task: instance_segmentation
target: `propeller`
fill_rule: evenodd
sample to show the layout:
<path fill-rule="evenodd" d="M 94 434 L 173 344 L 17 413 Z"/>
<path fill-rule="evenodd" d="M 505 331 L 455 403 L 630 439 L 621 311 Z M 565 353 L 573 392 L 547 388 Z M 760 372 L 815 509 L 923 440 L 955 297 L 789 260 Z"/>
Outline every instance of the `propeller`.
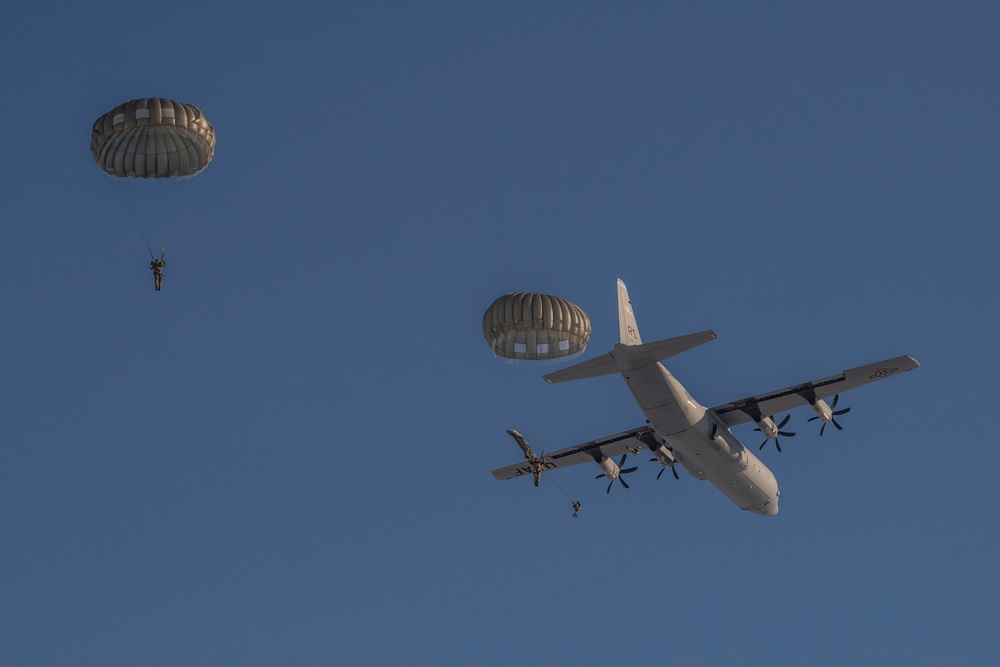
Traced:
<path fill-rule="evenodd" d="M 830 420 L 838 430 L 843 430 L 843 428 L 834 417 L 848 413 L 851 409 L 850 407 L 844 408 L 840 410 L 836 410 L 836 407 L 839 401 L 839 394 L 836 394 L 830 407 L 832 412 Z M 825 419 L 820 431 L 820 436 L 823 435 L 827 422 Z M 820 416 L 816 416 L 809 419 L 810 422 L 821 418 Z"/>
<path fill-rule="evenodd" d="M 616 479 L 627 489 L 631 487 L 623 480 L 622 475 L 633 472 L 637 470 L 637 466 L 625 469 L 622 468 L 626 459 L 628 454 L 626 452 L 621 458 L 618 464 L 619 471 Z M 606 494 L 607 492 L 609 494 L 615 480 L 613 478 L 609 484 Z M 607 476 L 603 473 L 596 476 L 595 479 L 599 479 Z"/>
<path fill-rule="evenodd" d="M 785 416 L 785 417 L 776 427 L 777 432 L 774 438 L 776 447 L 778 452 L 782 452 L 779 442 L 779 436 L 792 437 L 796 435 L 795 432 L 786 432 L 781 430 L 788 422 L 791 416 L 790 414 Z M 760 445 L 759 450 L 762 450 L 770 438 L 766 438 L 764 442 Z M 755 431 L 762 431 L 762 428 L 756 428 Z"/>
<path fill-rule="evenodd" d="M 672 472 L 674 477 L 679 480 L 679 476 L 674 465 L 668 466 Z M 656 478 L 657 480 L 660 478 L 667 468 L 663 467 L 658 474 Z M 649 460 L 651 462 L 658 461 L 658 459 L 654 458 Z"/>

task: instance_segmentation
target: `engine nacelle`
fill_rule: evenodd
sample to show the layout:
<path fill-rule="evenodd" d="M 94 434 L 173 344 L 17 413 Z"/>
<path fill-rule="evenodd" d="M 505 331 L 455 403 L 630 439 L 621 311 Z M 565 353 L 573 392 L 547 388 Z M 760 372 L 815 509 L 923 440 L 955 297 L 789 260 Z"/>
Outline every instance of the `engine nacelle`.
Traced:
<path fill-rule="evenodd" d="M 816 399 L 815 403 L 811 403 L 810 405 L 816 413 L 819 418 L 824 422 L 830 422 L 833 417 L 833 409 L 822 399 Z"/>
<path fill-rule="evenodd" d="M 772 417 L 768 416 L 769 417 L 763 417 L 755 422 L 766 438 L 771 439 L 776 439 L 779 434 L 779 429 Z"/>
<path fill-rule="evenodd" d="M 608 479 L 613 481 L 618 478 L 620 471 L 619 465 L 609 458 L 604 458 L 595 462 L 601 467 L 601 468 Z"/>
<path fill-rule="evenodd" d="M 636 440 L 645 446 L 648 450 L 652 452 L 658 462 L 665 468 L 673 467 L 677 461 L 676 457 L 663 440 L 651 431 L 647 431 L 637 435 Z"/>
<path fill-rule="evenodd" d="M 669 451 L 665 445 L 660 445 L 658 448 L 653 450 L 653 454 L 663 467 L 670 467 L 674 465 L 676 461 L 676 459 L 673 454 Z"/>

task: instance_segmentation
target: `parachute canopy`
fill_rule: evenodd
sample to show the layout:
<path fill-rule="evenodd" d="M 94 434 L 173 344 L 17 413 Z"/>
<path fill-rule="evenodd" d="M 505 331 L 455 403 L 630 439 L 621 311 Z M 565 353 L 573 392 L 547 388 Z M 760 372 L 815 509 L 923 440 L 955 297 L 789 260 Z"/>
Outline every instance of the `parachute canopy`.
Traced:
<path fill-rule="evenodd" d="M 494 354 L 507 358 L 537 360 L 565 357 L 584 350 L 591 334 L 590 320 L 584 311 L 574 304 L 557 297 L 539 294 L 518 292 L 507 294 L 496 299 L 483 316 L 483 333 Z"/>
<path fill-rule="evenodd" d="M 215 142 L 214 129 L 196 106 L 161 98 L 141 98 L 122 104 L 97 119 L 93 126 L 91 146 L 95 160 L 107 174 L 119 177 L 147 178 L 185 177 L 196 174 L 208 166 L 214 154 Z"/>

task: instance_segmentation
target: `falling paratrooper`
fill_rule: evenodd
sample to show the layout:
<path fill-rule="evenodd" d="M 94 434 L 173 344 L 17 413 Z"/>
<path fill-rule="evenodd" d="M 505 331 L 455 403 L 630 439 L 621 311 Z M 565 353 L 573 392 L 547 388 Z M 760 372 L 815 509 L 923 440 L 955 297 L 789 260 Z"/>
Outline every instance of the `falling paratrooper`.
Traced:
<path fill-rule="evenodd" d="M 546 463 L 544 459 L 544 453 L 540 456 L 535 454 L 530 444 L 526 440 L 521 433 L 514 429 L 507 429 L 507 433 L 517 442 L 530 466 L 534 479 L 534 484 L 537 488 L 540 483 L 541 473 L 546 470 Z M 582 508 L 582 503 L 578 500 L 572 500 L 573 512 L 573 518 L 578 518 L 579 513 Z"/>
<path fill-rule="evenodd" d="M 534 486 L 538 487 L 540 483 L 541 474 L 545 469 L 544 459 L 534 453 L 532 447 L 520 433 L 514 429 L 508 429 L 507 432 L 517 443 L 524 454 L 525 459 L 529 462 L 534 479 Z"/>
<path fill-rule="evenodd" d="M 140 98 L 121 104 L 97 119 L 92 128 L 91 147 L 95 161 L 105 173 L 117 179 L 135 180 L 186 179 L 201 173 L 212 161 L 216 142 L 214 129 L 197 106 L 162 98 Z M 157 258 L 139 220 L 154 213 L 150 207 L 136 213 L 136 224 L 150 253 L 155 285 L 158 292 L 162 276 L 166 239 Z"/>

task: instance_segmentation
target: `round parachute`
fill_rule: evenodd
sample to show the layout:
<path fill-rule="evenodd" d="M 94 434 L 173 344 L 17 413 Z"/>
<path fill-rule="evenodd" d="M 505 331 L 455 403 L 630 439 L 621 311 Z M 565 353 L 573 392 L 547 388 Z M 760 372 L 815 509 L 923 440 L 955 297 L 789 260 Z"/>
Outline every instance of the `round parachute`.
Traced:
<path fill-rule="evenodd" d="M 141 98 L 120 105 L 98 119 L 93 126 L 91 146 L 95 160 L 106 173 L 117 177 L 148 178 L 182 177 L 195 175 L 208 166 L 214 154 L 215 142 L 214 129 L 196 106 L 161 98 Z"/>
<path fill-rule="evenodd" d="M 518 292 L 498 297 L 483 315 L 483 333 L 494 354 L 511 359 L 539 360 L 566 357 L 584 350 L 591 334 L 590 320 L 583 310 L 569 302 L 555 296 Z"/>

